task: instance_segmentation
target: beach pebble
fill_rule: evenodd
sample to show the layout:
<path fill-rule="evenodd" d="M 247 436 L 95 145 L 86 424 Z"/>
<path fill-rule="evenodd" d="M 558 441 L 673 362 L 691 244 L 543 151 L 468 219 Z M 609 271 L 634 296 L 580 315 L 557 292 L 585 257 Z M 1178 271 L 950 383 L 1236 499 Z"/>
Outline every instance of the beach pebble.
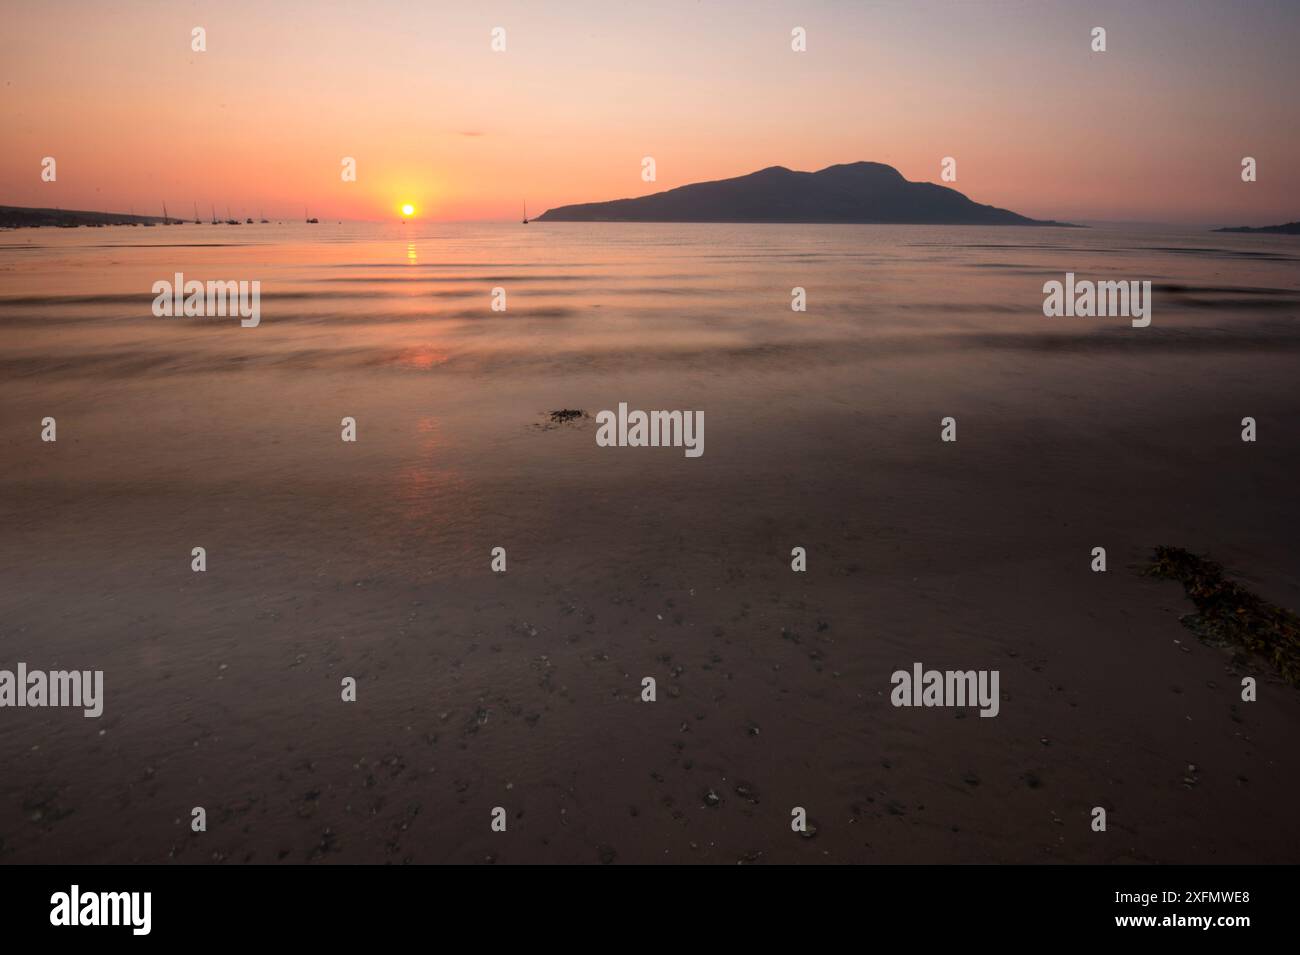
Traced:
<path fill-rule="evenodd" d="M 755 804 L 759 802 L 757 788 L 751 783 L 738 780 L 733 787 L 735 792 L 739 797 Z"/>

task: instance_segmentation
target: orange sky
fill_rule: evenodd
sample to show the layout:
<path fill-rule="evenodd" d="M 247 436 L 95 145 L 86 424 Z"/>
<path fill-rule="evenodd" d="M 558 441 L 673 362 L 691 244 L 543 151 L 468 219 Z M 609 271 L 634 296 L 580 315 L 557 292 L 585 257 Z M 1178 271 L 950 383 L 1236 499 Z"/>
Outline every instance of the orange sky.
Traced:
<path fill-rule="evenodd" d="M 938 181 L 941 157 L 958 159 L 957 188 L 976 199 L 1040 218 L 1258 224 L 1300 219 L 1300 139 L 1294 95 L 1300 84 L 1300 4 L 1167 2 L 1071 4 L 1019 2 L 751 3 L 616 3 L 439 4 L 407 2 L 10 2 L 2 12 L 0 203 L 158 213 L 164 199 L 173 213 L 225 213 L 297 218 L 307 204 L 321 218 L 386 218 L 405 200 L 433 219 L 508 219 L 566 203 L 638 195 L 778 164 L 805 170 L 862 159 L 890 163 L 910 179 Z M 1108 30 L 1108 53 L 1091 53 L 1088 31 L 1099 24 Z M 1259 182 L 1242 184 L 1239 163 L 1246 154 L 1259 160 Z M 340 159 L 357 159 L 358 182 L 341 182 Z M 793 26 L 808 30 L 808 52 L 789 49 Z M 58 181 L 41 182 L 41 159 L 56 157 Z M 641 158 L 656 158 L 658 182 L 641 181 Z M 207 30 L 207 53 L 190 51 L 194 26 Z M 506 28 L 506 52 L 489 49 L 494 26 Z"/>

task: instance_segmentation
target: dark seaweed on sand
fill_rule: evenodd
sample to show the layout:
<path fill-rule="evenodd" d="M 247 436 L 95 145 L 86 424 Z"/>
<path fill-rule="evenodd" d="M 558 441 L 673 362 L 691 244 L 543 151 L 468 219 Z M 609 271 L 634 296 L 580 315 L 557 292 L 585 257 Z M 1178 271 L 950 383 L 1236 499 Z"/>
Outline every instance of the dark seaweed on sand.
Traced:
<path fill-rule="evenodd" d="M 1217 563 L 1177 547 L 1161 546 L 1155 548 L 1152 565 L 1145 571 L 1148 575 L 1180 581 L 1197 609 L 1197 615 L 1183 621 L 1201 636 L 1242 646 L 1269 659 L 1288 683 L 1300 687 L 1300 617 L 1290 611 L 1275 606 L 1223 576 L 1223 567 Z"/>
<path fill-rule="evenodd" d="M 586 417 L 586 413 L 582 410 L 570 409 L 562 409 L 550 412 L 550 420 L 554 423 L 562 423 L 573 420 Z"/>

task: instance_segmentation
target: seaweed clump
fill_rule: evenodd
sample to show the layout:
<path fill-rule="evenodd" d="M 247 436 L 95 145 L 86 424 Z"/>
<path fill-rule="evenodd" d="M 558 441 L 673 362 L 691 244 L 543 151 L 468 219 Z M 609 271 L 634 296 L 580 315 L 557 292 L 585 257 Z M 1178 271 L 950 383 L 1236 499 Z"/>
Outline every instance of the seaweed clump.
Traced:
<path fill-rule="evenodd" d="M 544 432 L 548 432 L 571 427 L 580 428 L 585 420 L 589 419 L 590 415 L 585 410 L 564 408 L 562 409 L 539 413 L 540 420 L 534 423 L 532 427 Z"/>
<path fill-rule="evenodd" d="M 1300 687 L 1300 617 L 1288 610 L 1275 606 L 1223 575 L 1223 566 L 1181 548 L 1161 545 L 1154 549 L 1153 562 L 1146 571 L 1147 575 L 1180 581 L 1198 613 L 1181 618 L 1184 624 L 1204 638 L 1223 643 L 1239 645 L 1268 659 L 1289 684 Z"/>

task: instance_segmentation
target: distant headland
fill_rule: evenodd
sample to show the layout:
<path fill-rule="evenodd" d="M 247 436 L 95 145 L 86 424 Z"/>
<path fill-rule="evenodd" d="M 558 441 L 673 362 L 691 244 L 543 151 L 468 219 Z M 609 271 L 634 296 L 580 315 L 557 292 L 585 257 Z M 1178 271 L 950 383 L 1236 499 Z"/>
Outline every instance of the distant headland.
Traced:
<path fill-rule="evenodd" d="M 1212 231 L 1230 233 L 1252 233 L 1275 234 L 1300 235 L 1300 221 L 1294 221 L 1289 223 L 1259 227 L 1230 227 L 1220 228 Z"/>
<path fill-rule="evenodd" d="M 1032 219 L 1007 210 L 977 203 L 954 189 L 930 183 L 908 181 L 893 167 L 875 162 L 858 162 L 831 166 L 816 172 L 799 172 L 775 165 L 737 178 L 692 184 L 647 196 L 564 206 L 544 212 L 536 221 L 605 222 L 698 222 L 753 223 L 986 225 L 1066 226 L 1070 223 Z"/>
<path fill-rule="evenodd" d="M 0 228 L 47 227 L 75 228 L 81 226 L 155 225 L 165 222 L 161 217 L 101 212 L 5 206 L 0 206 Z M 181 220 L 173 218 L 167 221 L 175 223 Z"/>

